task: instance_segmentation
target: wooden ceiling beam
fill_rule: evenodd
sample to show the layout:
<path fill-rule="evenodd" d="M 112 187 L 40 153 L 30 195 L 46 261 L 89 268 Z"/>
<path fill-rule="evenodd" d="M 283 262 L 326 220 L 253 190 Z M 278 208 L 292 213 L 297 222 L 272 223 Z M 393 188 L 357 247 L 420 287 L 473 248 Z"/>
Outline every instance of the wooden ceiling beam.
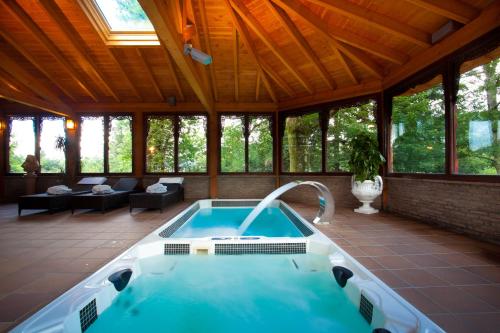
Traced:
<path fill-rule="evenodd" d="M 162 92 L 158 83 L 154 76 L 154 74 L 151 69 L 143 53 L 140 48 L 136 48 L 136 52 L 140 63 L 143 68 L 145 73 L 152 84 L 154 89 L 156 93 L 160 98 L 161 101 L 165 101 L 165 97 Z"/>
<path fill-rule="evenodd" d="M 6 0 L 2 2 L 9 13 L 17 19 L 49 52 L 63 67 L 72 77 L 77 83 L 94 101 L 98 101 L 98 95 L 95 89 L 87 83 L 85 78 L 80 72 L 76 70 L 70 62 L 50 39 L 36 24 L 26 12 L 13 0 Z"/>
<path fill-rule="evenodd" d="M 60 109 L 60 112 L 71 112 L 71 109 L 60 98 L 53 90 L 47 87 L 42 83 L 35 77 L 30 73 L 19 65 L 16 61 L 12 60 L 7 54 L 0 50 L 0 67 L 6 72 L 16 79 L 24 85 L 29 88 L 35 93 L 41 97 L 52 103 Z"/>
<path fill-rule="evenodd" d="M 256 81 L 255 98 L 256 103 L 259 99 L 260 95 L 260 80 L 261 82 L 260 75 L 260 71 L 257 71 L 256 77 Z"/>
<path fill-rule="evenodd" d="M 370 58 L 361 52 L 350 46 L 337 40 L 335 36 L 331 35 L 331 29 L 318 17 L 302 7 L 298 7 L 293 3 L 286 3 L 280 0 L 270 0 L 272 1 L 282 8 L 298 16 L 310 25 L 317 33 L 321 35 L 332 45 L 361 66 L 369 71 L 370 73 L 378 78 L 382 78 L 384 76 L 384 72 L 382 68 Z"/>
<path fill-rule="evenodd" d="M 342 67 L 348 75 L 353 84 L 357 84 L 359 83 L 355 75 L 344 56 L 342 52 L 339 51 L 339 49 L 330 43 L 331 48 L 337 57 Z"/>
<path fill-rule="evenodd" d="M 278 100 L 275 92 L 267 77 L 262 68 L 262 65 L 258 59 L 256 50 L 247 30 L 242 21 L 233 10 L 229 0 L 224 0 L 228 11 L 231 17 L 233 25 L 234 25 L 239 33 L 244 45 L 246 46 L 249 55 L 257 67 L 258 68 L 258 72 L 263 82 L 266 89 L 272 100 L 276 103 Z"/>
<path fill-rule="evenodd" d="M 168 15 L 170 10 L 163 1 L 155 0 L 139 0 L 139 2 L 152 23 L 159 38 L 162 42 L 162 45 L 170 54 L 191 87 L 201 102 L 208 111 L 212 112 L 214 108 L 214 101 L 212 95 L 203 83 L 199 79 L 196 69 L 192 61 L 184 55 L 183 50 L 182 36 L 176 30 L 170 19 L 173 15 Z"/>
<path fill-rule="evenodd" d="M 347 1 L 339 0 L 307 0 L 310 2 L 326 8 L 330 10 L 374 28 L 379 29 L 385 32 L 423 47 L 427 47 L 431 46 L 431 36 L 425 32 L 398 21 L 395 19 Z"/>
<path fill-rule="evenodd" d="M 185 101 L 185 96 L 183 92 L 181 84 L 174 66 L 170 55 L 166 50 L 166 48 L 162 46 L 162 49 L 166 59 L 169 70 L 172 75 L 172 77 L 181 102 Z"/>
<path fill-rule="evenodd" d="M 312 12 L 304 5 L 299 2 L 292 0 L 270 0 L 272 1 L 282 8 L 302 18 L 311 24 L 319 27 L 329 35 L 337 40 L 345 43 L 389 61 L 401 65 L 408 61 L 409 57 L 405 54 L 365 38 L 361 36 L 341 28 L 332 28 L 318 16 Z"/>
<path fill-rule="evenodd" d="M 108 82 L 103 72 L 99 68 L 97 64 L 92 57 L 90 52 L 85 42 L 76 29 L 73 24 L 70 23 L 68 19 L 56 3 L 54 0 L 40 0 L 39 2 L 52 19 L 53 22 L 58 26 L 60 30 L 75 50 L 80 60 L 81 66 L 89 76 L 93 78 L 104 90 L 108 95 L 112 96 L 115 101 L 119 102 L 120 98 L 112 88 Z"/>
<path fill-rule="evenodd" d="M 479 15 L 480 11 L 473 7 L 461 1 L 457 0 L 405 0 L 419 7 L 423 8 L 436 14 L 456 21 L 461 23 L 466 24 L 475 18 Z"/>
<path fill-rule="evenodd" d="M 261 59 L 260 60 L 260 61 L 263 71 L 268 74 L 271 79 L 284 91 L 289 95 L 287 96 L 294 97 L 295 95 L 293 89 L 289 86 L 287 82 L 280 77 L 272 68 L 271 66 L 270 66 Z"/>
<path fill-rule="evenodd" d="M 32 55 L 33 54 L 23 47 L 8 34 L 0 30 L 0 36 L 12 46 L 18 52 L 24 57 L 35 67 L 42 73 L 55 85 L 71 99 L 71 100 L 76 101 L 76 98 L 72 91 L 66 85 L 56 78 L 53 74 L 49 73 L 36 57 Z"/>
<path fill-rule="evenodd" d="M 269 0 L 264 0 L 268 7 L 274 15 L 280 22 L 282 26 L 288 33 L 291 36 L 295 43 L 310 62 L 316 70 L 317 72 L 330 89 L 335 89 L 336 85 L 334 81 L 330 76 L 328 72 L 309 44 L 303 36 L 285 11 L 273 3 Z"/>
<path fill-rule="evenodd" d="M 200 8 L 201 24 L 203 31 L 203 35 L 207 52 L 209 55 L 213 55 L 212 51 L 210 39 L 210 34 L 207 21 L 206 13 L 205 0 L 200 0 L 199 3 Z M 218 93 L 216 77 L 215 69 L 214 64 L 209 65 L 210 78 L 212 85 L 212 90 L 215 101 L 218 101 Z"/>
<path fill-rule="evenodd" d="M 92 113 L 97 111 L 104 112 L 122 112 L 126 111 L 143 112 L 180 112 L 178 111 L 187 112 L 199 113 L 205 110 L 204 106 L 198 102 L 181 102 L 173 106 L 165 102 L 128 103 L 122 103 L 81 103 L 72 105 L 72 106 L 76 112 L 87 112 Z M 219 111 L 257 112 L 271 112 L 277 110 L 276 104 L 271 102 L 251 103 L 241 102 L 237 103 L 229 102 L 220 102 L 218 103 L 214 103 L 214 110 Z"/>
<path fill-rule="evenodd" d="M 237 103 L 239 100 L 239 48 L 238 33 L 235 27 L 233 27 L 233 57 L 234 79 L 234 98 Z"/>
<path fill-rule="evenodd" d="M 113 62 L 119 70 L 124 78 L 125 78 L 127 83 L 130 87 L 134 93 L 134 94 L 141 102 L 143 99 L 139 91 L 133 82 L 133 81 L 129 74 L 128 70 L 125 70 L 123 66 L 119 60 L 117 58 L 114 53 L 113 48 L 106 48 L 110 57 L 113 61 Z"/>
<path fill-rule="evenodd" d="M 311 85 L 305 78 L 296 68 L 297 66 L 289 62 L 286 55 L 282 52 L 280 47 L 269 37 L 265 30 L 259 22 L 254 18 L 246 7 L 236 0 L 229 0 L 233 8 L 245 22 L 256 34 L 264 43 L 278 58 L 307 91 L 312 94 L 313 93 L 313 89 Z"/>

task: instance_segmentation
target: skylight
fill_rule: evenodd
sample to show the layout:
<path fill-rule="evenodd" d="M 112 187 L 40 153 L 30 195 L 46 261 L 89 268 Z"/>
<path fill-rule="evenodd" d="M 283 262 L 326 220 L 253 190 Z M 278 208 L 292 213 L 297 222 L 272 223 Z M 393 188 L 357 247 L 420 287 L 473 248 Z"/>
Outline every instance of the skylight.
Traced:
<path fill-rule="evenodd" d="M 141 7 L 137 0 L 94 0 L 99 8 L 100 11 L 104 17 L 111 31 L 155 31 L 147 16 Z"/>

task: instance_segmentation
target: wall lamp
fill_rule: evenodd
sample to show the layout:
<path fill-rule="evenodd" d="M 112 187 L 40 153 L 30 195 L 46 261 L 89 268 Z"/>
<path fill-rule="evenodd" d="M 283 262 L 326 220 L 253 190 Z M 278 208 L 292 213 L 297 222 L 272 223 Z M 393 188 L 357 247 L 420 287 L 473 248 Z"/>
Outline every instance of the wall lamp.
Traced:
<path fill-rule="evenodd" d="M 70 119 L 66 119 L 66 127 L 68 130 L 72 130 L 76 129 L 76 124 L 74 120 Z"/>

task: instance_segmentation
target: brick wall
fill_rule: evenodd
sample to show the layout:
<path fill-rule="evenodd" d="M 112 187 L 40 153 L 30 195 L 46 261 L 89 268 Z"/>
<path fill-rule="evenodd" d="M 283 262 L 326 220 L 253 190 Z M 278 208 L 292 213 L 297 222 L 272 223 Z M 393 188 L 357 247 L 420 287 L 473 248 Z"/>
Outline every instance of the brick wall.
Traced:
<path fill-rule="evenodd" d="M 184 191 L 185 199 L 204 199 L 209 197 L 209 177 L 202 175 L 196 175 L 191 176 L 187 175 L 182 176 L 184 179 Z M 157 182 L 159 178 L 164 177 L 171 177 L 166 175 L 164 176 L 143 176 L 143 184 L 144 188 L 152 184 Z"/>
<path fill-rule="evenodd" d="M 237 198 L 247 199 L 250 198 L 263 198 L 276 188 L 276 178 L 272 175 L 219 175 L 217 178 L 218 194 L 218 198 L 230 199 Z"/>
<path fill-rule="evenodd" d="M 500 242 L 500 184 L 416 179 L 386 177 L 388 201 L 386 207 L 388 211 L 436 224 L 458 231 L 496 242 Z"/>

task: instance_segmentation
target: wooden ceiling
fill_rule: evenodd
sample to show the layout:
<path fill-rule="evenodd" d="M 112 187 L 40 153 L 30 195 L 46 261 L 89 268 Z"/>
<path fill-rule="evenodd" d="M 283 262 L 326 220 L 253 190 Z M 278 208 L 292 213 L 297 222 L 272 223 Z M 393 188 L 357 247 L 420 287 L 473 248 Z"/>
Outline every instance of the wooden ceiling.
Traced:
<path fill-rule="evenodd" d="M 129 108 L 194 110 L 275 110 L 375 92 L 398 81 L 448 52 L 499 25 L 500 1 L 496 0 L 289 0 L 138 0 L 154 25 L 161 46 L 108 46 L 79 3 L 85 0 L 2 0 L 0 11 L 0 97 L 68 115 L 77 110 L 123 110 Z M 193 22 L 196 32 L 192 39 L 194 46 L 213 56 L 213 64 L 206 66 L 194 62 L 182 53 L 182 22 Z M 465 26 L 435 45 L 431 41 L 432 34 L 452 20 Z M 166 102 L 171 95 L 176 97 L 178 105 L 171 108 Z"/>

